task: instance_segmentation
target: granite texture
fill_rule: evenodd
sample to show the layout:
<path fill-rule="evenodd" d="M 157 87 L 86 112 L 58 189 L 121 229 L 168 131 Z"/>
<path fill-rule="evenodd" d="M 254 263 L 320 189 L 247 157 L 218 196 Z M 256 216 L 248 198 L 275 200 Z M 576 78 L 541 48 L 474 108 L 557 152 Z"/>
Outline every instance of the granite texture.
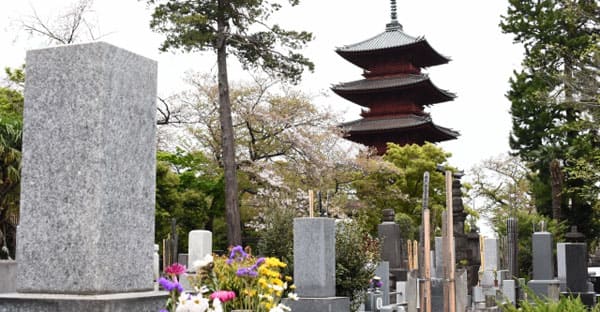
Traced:
<path fill-rule="evenodd" d="M 208 255 L 212 254 L 212 232 L 204 230 L 194 230 L 189 232 L 188 237 L 188 257 L 187 264 L 188 268 L 193 268 L 193 262 L 201 259 Z"/>
<path fill-rule="evenodd" d="M 163 307 L 167 298 L 167 292 L 156 292 L 127 293 L 85 296 L 75 295 L 41 294 L 0 294 L 0 312 L 79 312 L 83 311 L 90 312 L 140 312 L 157 311 Z"/>
<path fill-rule="evenodd" d="M 432 277 L 444 278 L 443 268 L 444 266 L 443 259 L 443 241 L 442 237 L 435 237 L 434 242 L 435 250 L 434 256 L 435 270 L 432 270 Z"/>
<path fill-rule="evenodd" d="M 558 269 L 560 273 L 559 278 L 564 278 L 566 285 L 566 292 L 581 293 L 588 292 L 587 250 L 587 247 L 585 243 L 559 243 L 557 247 L 558 251 Z"/>
<path fill-rule="evenodd" d="M 499 261 L 498 248 L 498 238 L 485 238 L 484 243 L 484 270 L 497 270 Z"/>
<path fill-rule="evenodd" d="M 21 192 L 21 216 L 18 234 L 17 258 L 19 262 L 17 292 L 93 294 L 152 290 L 152 266 L 154 238 L 155 179 L 155 124 L 157 63 L 151 60 L 102 42 L 28 51 L 26 59 L 27 69 L 25 93 Z"/>
<path fill-rule="evenodd" d="M 381 260 L 389 262 L 389 268 L 403 268 L 402 245 L 402 240 L 400 230 L 400 226 L 394 222 L 384 222 L 378 225 L 378 236 L 381 242 L 382 247 Z"/>
<path fill-rule="evenodd" d="M 531 280 L 527 282 L 527 286 L 536 296 L 541 297 L 548 297 L 550 296 L 549 287 L 551 285 L 559 285 L 559 281 L 555 279 L 553 280 Z"/>
<path fill-rule="evenodd" d="M 532 236 L 532 252 L 533 280 L 549 280 L 554 279 L 554 268 L 553 241 L 552 234 L 548 232 L 535 232 Z"/>
<path fill-rule="evenodd" d="M 291 308 L 292 311 L 297 312 L 350 312 L 350 308 L 349 306 L 350 302 L 348 297 L 329 297 L 327 298 L 301 298 L 297 301 L 285 300 L 284 304 Z"/>
<path fill-rule="evenodd" d="M 407 280 L 405 286 L 405 295 L 407 306 L 407 312 L 418 312 L 418 299 L 419 299 L 417 283 L 418 283 L 418 275 L 416 271 L 410 271 L 407 275 Z M 433 279 L 432 281 L 432 293 L 433 291 Z"/>
<path fill-rule="evenodd" d="M 381 278 L 382 285 L 381 290 L 383 302 L 382 301 L 383 305 L 390 305 L 390 277 L 389 262 L 385 261 L 381 261 L 377 266 L 374 273 L 376 277 L 377 276 Z"/>
<path fill-rule="evenodd" d="M 16 280 L 17 266 L 17 262 L 13 260 L 0 260 L 0 293 L 11 293 L 16 291 Z"/>
<path fill-rule="evenodd" d="M 502 284 L 502 295 L 504 300 L 512 304 L 515 304 L 517 299 L 517 285 L 515 280 L 511 279 L 512 280 L 504 280 Z"/>
<path fill-rule="evenodd" d="M 326 218 L 295 218 L 294 223 L 294 282 L 296 286 L 296 292 L 301 298 L 308 297 L 314 298 L 335 297 L 335 223 L 334 219 Z"/>
<path fill-rule="evenodd" d="M 468 288 L 467 269 L 457 269 L 455 279 L 455 299 L 456 297 L 455 304 L 456 308 L 455 311 L 466 311 L 468 304 Z"/>

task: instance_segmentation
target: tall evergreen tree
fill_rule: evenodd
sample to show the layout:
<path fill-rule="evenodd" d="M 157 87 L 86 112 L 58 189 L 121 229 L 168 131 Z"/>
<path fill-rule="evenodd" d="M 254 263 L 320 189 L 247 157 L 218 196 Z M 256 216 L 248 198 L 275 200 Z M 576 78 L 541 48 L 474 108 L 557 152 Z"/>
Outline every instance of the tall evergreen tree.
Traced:
<path fill-rule="evenodd" d="M 153 30 L 165 34 L 166 38 L 161 47 L 162 51 L 172 50 L 195 51 L 215 51 L 217 58 L 219 97 L 219 110 L 221 129 L 222 158 L 225 180 L 225 205 L 228 228 L 227 234 L 230 245 L 241 244 L 241 232 L 233 129 L 227 67 L 227 53 L 234 54 L 245 68 L 262 69 L 281 78 L 295 82 L 299 80 L 305 67 L 312 70 L 314 65 L 307 59 L 296 51 L 312 39 L 312 34 L 307 32 L 287 31 L 277 25 L 267 25 L 267 20 L 271 14 L 279 10 L 282 6 L 277 2 L 262 0 L 148 0 L 149 4 L 156 5 L 150 25 Z M 289 0 L 290 5 L 297 5 L 300 0 Z"/>
<path fill-rule="evenodd" d="M 594 238 L 599 230 L 595 224 L 597 216 L 600 175 L 600 138 L 597 124 L 600 101 L 598 96 L 600 57 L 599 4 L 594 0 L 545 0 L 533 1 L 509 0 L 509 9 L 500 24 L 503 31 L 514 35 L 515 42 L 523 44 L 526 51 L 522 70 L 514 74 L 510 81 L 511 86 L 507 96 L 512 103 L 511 110 L 513 125 L 510 141 L 511 148 L 525 161 L 535 174 L 532 178 L 532 188 L 538 212 L 550 216 L 563 217 L 569 224 L 578 225 L 588 238 Z"/>

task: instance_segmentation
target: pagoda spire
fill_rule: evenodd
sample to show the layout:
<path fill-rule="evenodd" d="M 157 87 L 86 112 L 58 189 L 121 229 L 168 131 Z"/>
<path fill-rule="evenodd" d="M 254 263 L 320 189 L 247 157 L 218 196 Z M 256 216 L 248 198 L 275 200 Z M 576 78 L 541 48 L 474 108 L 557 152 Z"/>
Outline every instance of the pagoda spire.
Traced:
<path fill-rule="evenodd" d="M 401 30 L 403 29 L 402 25 L 398 22 L 397 17 L 397 9 L 396 0 L 391 0 L 391 21 L 390 23 L 386 25 L 386 31 Z"/>

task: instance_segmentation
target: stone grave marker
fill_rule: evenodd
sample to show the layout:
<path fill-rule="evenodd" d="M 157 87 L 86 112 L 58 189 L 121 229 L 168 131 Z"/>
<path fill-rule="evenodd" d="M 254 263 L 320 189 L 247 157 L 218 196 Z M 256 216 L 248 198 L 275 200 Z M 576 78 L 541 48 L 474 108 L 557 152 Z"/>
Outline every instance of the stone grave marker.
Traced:
<path fill-rule="evenodd" d="M 287 303 L 294 312 L 337 311 L 349 311 L 349 297 L 336 297 L 335 288 L 335 220 L 328 218 L 295 218 L 294 223 L 294 281 L 299 299 L 298 301 L 288 301 Z"/>
<path fill-rule="evenodd" d="M 154 237 L 155 167 L 156 62 L 103 42 L 96 42 L 28 51 L 26 59 L 27 69 L 25 88 L 20 219 L 17 250 L 17 293 L 5 294 L 0 299 L 0 310 L 22 311 L 147 311 L 159 309 L 165 300 L 164 293 L 154 292 L 152 270 Z"/>
<path fill-rule="evenodd" d="M 534 232 L 532 236 L 532 254 L 533 278 L 527 284 L 530 289 L 539 297 L 548 297 L 548 286 L 552 284 L 556 283 L 554 272 L 553 238 L 551 233 L 544 231 Z"/>

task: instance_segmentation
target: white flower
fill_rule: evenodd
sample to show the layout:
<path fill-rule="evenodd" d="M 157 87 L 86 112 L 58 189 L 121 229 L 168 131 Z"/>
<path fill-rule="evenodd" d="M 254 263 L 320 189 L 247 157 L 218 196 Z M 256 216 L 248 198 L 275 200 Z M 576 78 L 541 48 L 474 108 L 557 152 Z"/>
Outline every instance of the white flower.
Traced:
<path fill-rule="evenodd" d="M 201 295 L 193 295 L 182 293 L 179 298 L 176 310 L 176 312 L 204 312 L 208 310 L 209 304 L 208 299 L 202 298 Z"/>
<path fill-rule="evenodd" d="M 299 298 L 297 294 L 295 293 L 288 293 L 288 298 L 292 300 L 297 301 Z"/>
<path fill-rule="evenodd" d="M 269 312 L 287 312 L 291 311 L 291 308 L 280 303 L 276 306 L 270 309 Z"/>
<path fill-rule="evenodd" d="M 213 301 L 213 305 L 212 303 L 213 308 L 208 311 L 215 312 L 223 312 L 222 304 L 218 298 L 215 298 Z"/>
<path fill-rule="evenodd" d="M 197 270 L 207 266 L 214 261 L 213 257 L 211 254 L 207 254 L 205 257 L 199 260 L 194 261 L 192 265 L 193 268 L 197 271 Z"/>

